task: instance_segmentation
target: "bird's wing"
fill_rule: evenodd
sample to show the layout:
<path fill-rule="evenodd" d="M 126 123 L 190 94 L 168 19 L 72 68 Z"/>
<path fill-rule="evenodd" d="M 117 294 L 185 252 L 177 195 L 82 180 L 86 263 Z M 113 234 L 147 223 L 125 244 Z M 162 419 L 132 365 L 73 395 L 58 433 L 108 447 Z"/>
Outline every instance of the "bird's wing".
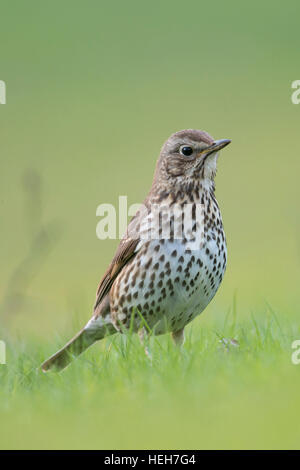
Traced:
<path fill-rule="evenodd" d="M 96 301 L 94 307 L 94 311 L 98 317 L 98 315 L 95 311 L 105 296 L 109 291 L 113 283 L 117 276 L 123 268 L 137 253 L 136 249 L 140 239 L 138 235 L 140 215 L 141 214 L 137 213 L 130 222 L 127 230 L 125 235 L 121 241 L 118 247 L 115 255 L 112 261 L 100 282 L 97 290 L 96 297 Z M 134 234 L 137 236 L 131 237 L 127 234 Z"/>

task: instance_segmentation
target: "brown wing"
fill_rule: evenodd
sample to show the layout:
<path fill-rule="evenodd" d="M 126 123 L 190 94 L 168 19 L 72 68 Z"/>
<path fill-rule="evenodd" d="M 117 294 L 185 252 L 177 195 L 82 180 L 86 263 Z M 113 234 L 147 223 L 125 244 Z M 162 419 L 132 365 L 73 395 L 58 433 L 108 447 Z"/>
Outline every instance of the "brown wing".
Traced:
<path fill-rule="evenodd" d="M 94 312 L 98 306 L 105 296 L 109 291 L 115 279 L 122 269 L 136 254 L 135 250 L 140 240 L 138 236 L 139 226 L 139 222 L 141 217 L 141 213 L 139 211 L 133 218 L 130 222 L 125 236 L 124 236 L 119 245 L 115 255 L 112 261 L 102 279 L 98 287 L 96 295 L 96 302 L 94 306 Z M 135 234 L 134 238 L 128 236 L 128 233 Z"/>

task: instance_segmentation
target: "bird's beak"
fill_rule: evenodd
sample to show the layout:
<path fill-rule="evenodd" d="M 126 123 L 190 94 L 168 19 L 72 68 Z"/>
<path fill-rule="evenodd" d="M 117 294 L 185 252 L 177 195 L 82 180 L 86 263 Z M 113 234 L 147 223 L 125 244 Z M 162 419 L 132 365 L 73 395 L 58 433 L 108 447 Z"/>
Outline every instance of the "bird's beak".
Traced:
<path fill-rule="evenodd" d="M 207 147 L 200 152 L 199 155 L 200 156 L 204 155 L 207 156 L 222 149 L 231 143 L 231 140 L 227 139 L 222 139 L 220 140 L 214 141 L 213 144 Z"/>

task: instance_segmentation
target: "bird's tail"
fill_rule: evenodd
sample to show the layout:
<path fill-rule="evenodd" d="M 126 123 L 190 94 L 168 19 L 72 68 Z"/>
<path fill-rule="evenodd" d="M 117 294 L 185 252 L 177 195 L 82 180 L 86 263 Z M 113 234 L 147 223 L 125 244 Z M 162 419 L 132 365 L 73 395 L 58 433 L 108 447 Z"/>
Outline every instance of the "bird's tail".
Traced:
<path fill-rule="evenodd" d="M 44 362 L 41 366 L 42 372 L 47 372 L 51 369 L 55 369 L 56 371 L 60 371 L 67 367 L 73 359 L 81 354 L 95 342 L 103 338 L 108 334 L 112 334 L 114 332 L 106 326 L 97 329 L 96 335 L 94 330 L 86 327 L 84 328 L 77 334 L 61 349 Z"/>

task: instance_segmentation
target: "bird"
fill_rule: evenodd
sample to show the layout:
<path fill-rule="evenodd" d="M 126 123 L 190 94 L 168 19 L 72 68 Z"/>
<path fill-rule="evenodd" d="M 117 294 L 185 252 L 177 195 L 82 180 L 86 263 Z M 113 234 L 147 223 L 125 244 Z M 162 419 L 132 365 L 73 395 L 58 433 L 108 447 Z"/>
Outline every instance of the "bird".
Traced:
<path fill-rule="evenodd" d="M 131 220 L 112 260 L 98 286 L 92 317 L 82 329 L 61 349 L 44 362 L 41 367 L 44 373 L 52 369 L 58 371 L 63 370 L 74 358 L 82 353 L 94 343 L 110 335 L 132 331 L 142 336 L 170 333 L 176 345 L 181 346 L 184 341 L 184 328 L 205 309 L 215 295 L 223 279 L 227 263 L 226 239 L 220 210 L 215 195 L 215 180 L 219 151 L 230 143 L 230 139 L 216 140 L 205 131 L 194 129 L 186 129 L 173 133 L 162 147 L 157 161 L 151 188 L 143 203 Z"/>

